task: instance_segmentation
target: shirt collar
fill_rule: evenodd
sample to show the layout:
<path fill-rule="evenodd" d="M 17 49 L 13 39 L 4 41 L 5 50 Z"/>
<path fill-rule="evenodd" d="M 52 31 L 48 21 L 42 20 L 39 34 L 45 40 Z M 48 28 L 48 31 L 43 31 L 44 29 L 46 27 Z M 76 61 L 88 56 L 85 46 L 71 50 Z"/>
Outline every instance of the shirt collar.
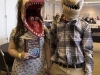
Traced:
<path fill-rule="evenodd" d="M 77 25 L 77 24 L 79 20 L 79 18 L 75 18 L 74 20 L 70 21 L 63 20 L 62 17 L 65 15 L 62 14 L 58 20 L 57 22 L 62 22 L 66 23 L 70 25 Z"/>

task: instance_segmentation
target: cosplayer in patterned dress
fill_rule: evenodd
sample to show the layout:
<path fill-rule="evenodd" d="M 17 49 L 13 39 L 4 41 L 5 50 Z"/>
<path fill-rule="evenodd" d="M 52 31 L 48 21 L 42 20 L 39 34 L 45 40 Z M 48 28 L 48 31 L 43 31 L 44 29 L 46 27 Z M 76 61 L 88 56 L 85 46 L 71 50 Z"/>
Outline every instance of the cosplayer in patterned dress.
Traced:
<path fill-rule="evenodd" d="M 47 69 L 45 69 L 46 63 L 47 63 L 47 67 L 49 67 L 50 65 L 49 65 L 50 63 L 49 63 L 50 61 L 48 61 L 48 57 L 51 58 L 49 57 L 50 52 L 48 48 L 49 48 L 48 45 L 50 44 L 48 43 L 49 42 L 48 39 L 49 39 L 49 36 L 48 36 L 48 31 L 45 26 L 43 25 L 43 20 L 40 13 L 41 13 L 41 9 L 43 6 L 44 5 L 44 0 L 18 0 L 17 9 L 18 9 L 18 14 L 17 14 L 17 25 L 16 28 L 12 29 L 12 31 L 10 35 L 9 46 L 8 50 L 10 55 L 16 59 L 14 59 L 14 63 L 13 63 L 12 72 L 11 75 L 45 75 L 45 70 L 47 70 Z M 31 50 L 29 51 L 30 53 L 29 53 L 25 51 L 25 39 L 27 39 L 27 38 L 31 38 L 32 40 L 37 39 L 37 41 L 39 41 L 38 44 L 34 45 L 34 47 L 33 50 Z M 33 56 L 31 56 L 31 57 L 34 57 L 30 59 L 30 53 L 33 53 Z M 38 45 L 38 47 L 36 45 Z M 32 52 L 30 52 L 30 51 L 32 51 Z M 34 42 L 33 42 L 34 43 Z M 49 59 L 50 60 L 50 59 Z"/>

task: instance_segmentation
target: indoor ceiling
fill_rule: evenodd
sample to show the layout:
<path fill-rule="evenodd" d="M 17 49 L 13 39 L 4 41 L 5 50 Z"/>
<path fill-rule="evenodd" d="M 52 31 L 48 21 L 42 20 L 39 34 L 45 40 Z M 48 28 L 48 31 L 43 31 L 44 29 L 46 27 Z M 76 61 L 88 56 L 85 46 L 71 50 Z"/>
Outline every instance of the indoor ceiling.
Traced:
<path fill-rule="evenodd" d="M 98 4 L 99 3 L 100 5 L 100 0 L 85 0 L 84 4 L 85 3 L 97 3 Z M 62 0 L 44 0 L 47 2 L 58 4 L 60 4 L 60 1 Z"/>

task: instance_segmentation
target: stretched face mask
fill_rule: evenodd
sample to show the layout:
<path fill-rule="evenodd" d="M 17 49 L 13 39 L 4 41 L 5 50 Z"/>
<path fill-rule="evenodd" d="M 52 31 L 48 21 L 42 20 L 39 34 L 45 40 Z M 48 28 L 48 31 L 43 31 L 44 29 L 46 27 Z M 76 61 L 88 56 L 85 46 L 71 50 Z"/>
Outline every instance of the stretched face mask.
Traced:
<path fill-rule="evenodd" d="M 62 9 L 63 13 L 67 20 L 71 21 L 72 20 L 73 20 L 78 17 L 83 6 L 84 0 L 61 0 L 62 2 Z"/>
<path fill-rule="evenodd" d="M 34 34 L 36 36 L 40 37 L 44 35 L 42 22 L 43 20 L 41 16 L 41 8 L 42 8 L 44 4 L 44 0 L 22 0 L 21 13 L 21 18 L 24 24 L 28 29 L 28 30 L 32 32 L 32 34 Z"/>

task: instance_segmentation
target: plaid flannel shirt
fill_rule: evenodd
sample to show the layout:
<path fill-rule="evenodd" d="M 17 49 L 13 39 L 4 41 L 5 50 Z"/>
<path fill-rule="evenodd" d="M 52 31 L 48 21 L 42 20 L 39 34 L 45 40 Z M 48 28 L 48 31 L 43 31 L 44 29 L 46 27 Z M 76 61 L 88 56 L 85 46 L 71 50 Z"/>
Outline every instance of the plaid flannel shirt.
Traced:
<path fill-rule="evenodd" d="M 93 68 L 94 64 L 93 59 L 93 42 L 91 34 L 91 29 L 87 22 L 84 21 L 79 18 L 76 19 L 70 22 L 67 22 L 67 23 L 61 20 L 56 21 L 58 22 L 54 21 L 52 22 L 50 34 L 50 39 L 51 45 L 50 43 L 52 56 L 51 59 L 53 61 L 60 62 L 66 64 L 76 64 L 85 63 L 85 67 L 84 71 L 87 73 L 84 75 L 92 75 Z"/>

